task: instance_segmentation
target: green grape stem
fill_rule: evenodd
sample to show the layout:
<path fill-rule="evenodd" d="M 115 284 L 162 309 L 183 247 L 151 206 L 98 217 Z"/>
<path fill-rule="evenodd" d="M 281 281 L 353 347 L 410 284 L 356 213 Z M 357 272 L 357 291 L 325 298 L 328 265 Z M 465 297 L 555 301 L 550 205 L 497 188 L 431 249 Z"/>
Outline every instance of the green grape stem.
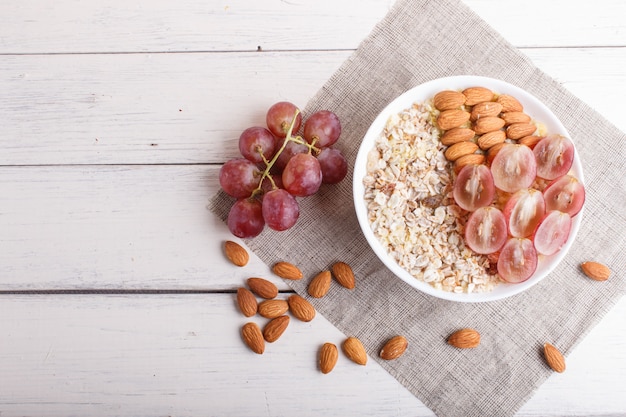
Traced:
<path fill-rule="evenodd" d="M 292 136 L 293 131 L 297 118 L 300 113 L 300 109 L 296 109 L 292 120 L 287 131 L 286 136 L 281 146 L 272 159 L 268 161 L 261 151 L 262 158 L 266 166 L 261 175 L 259 182 L 258 187 L 254 189 L 250 197 L 253 198 L 262 193 L 262 184 L 264 179 L 268 177 L 272 185 L 272 189 L 278 189 L 270 171 L 290 141 L 307 147 L 309 153 L 313 153 L 317 154 L 322 150 L 314 146 L 318 138 L 314 138 L 310 144 L 300 136 Z"/>

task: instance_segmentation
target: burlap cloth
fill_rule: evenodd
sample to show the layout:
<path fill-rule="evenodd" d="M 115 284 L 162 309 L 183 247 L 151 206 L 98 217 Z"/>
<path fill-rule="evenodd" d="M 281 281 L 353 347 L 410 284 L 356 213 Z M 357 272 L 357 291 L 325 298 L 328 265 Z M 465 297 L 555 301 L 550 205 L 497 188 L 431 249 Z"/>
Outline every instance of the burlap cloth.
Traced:
<path fill-rule="evenodd" d="M 429 80 L 452 75 L 481 75 L 501 79 L 521 87 L 540 99 L 558 116 L 573 138 L 583 165 L 587 194 L 583 222 L 571 251 L 550 276 L 524 293 L 500 301 L 484 303 L 453 303 L 420 293 L 391 274 L 372 252 L 361 232 L 355 215 L 351 191 L 352 170 L 341 184 L 323 187 L 315 196 L 300 199 L 301 214 L 296 227 L 286 232 L 267 231 L 245 243 L 269 266 L 280 260 L 288 260 L 298 265 L 305 274 L 304 280 L 288 282 L 295 291 L 307 298 L 306 287 L 313 275 L 340 260 L 352 265 L 357 278 L 357 288 L 350 291 L 334 283 L 327 297 L 311 300 L 319 312 L 347 335 L 354 335 L 361 339 L 370 355 L 439 416 L 509 416 L 514 414 L 552 372 L 545 364 L 542 354 L 543 342 L 554 343 L 566 356 L 625 292 L 626 212 L 626 136 L 594 111 L 533 65 L 530 61 L 463 4 L 458 1 L 399 0 L 372 32 L 307 105 L 305 115 L 322 108 L 333 110 L 342 120 L 343 134 L 337 145 L 345 154 L 352 166 L 362 138 L 376 115 L 394 98 L 412 87 Z M 473 327 L 482 334 L 481 345 L 475 349 L 462 350 L 446 345 L 445 338 L 460 327 Z M 409 342 L 408 351 L 398 360 L 386 362 L 378 359 L 378 352 L 386 339 L 397 334 L 405 335 Z M 595 282 L 585 277 L 579 269 L 580 263 L 591 258 L 611 266 L 614 273 L 608 282 Z M 220 192 L 212 200 L 212 210 L 224 219 L 234 200 Z"/>

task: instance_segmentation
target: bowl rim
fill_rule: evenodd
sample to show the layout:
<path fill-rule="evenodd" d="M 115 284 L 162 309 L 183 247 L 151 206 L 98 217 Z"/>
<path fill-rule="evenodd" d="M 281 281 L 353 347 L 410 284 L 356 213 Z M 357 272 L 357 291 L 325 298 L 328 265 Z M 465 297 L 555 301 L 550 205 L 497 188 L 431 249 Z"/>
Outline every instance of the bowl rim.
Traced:
<path fill-rule="evenodd" d="M 355 210 L 360 227 L 369 245 L 377 256 L 392 273 L 415 289 L 438 298 L 458 302 L 483 302 L 499 300 L 519 294 L 537 284 L 550 274 L 565 257 L 574 242 L 582 221 L 584 208 L 572 219 L 572 227 L 567 241 L 557 253 L 548 257 L 540 255 L 537 271 L 527 280 L 521 283 L 511 284 L 500 282 L 491 292 L 457 293 L 436 289 L 431 285 L 414 277 L 389 256 L 386 250 L 375 236 L 369 224 L 367 209 L 363 200 L 364 188 L 362 180 L 366 172 L 367 155 L 372 148 L 390 116 L 406 109 L 416 102 L 422 102 L 433 97 L 435 93 L 444 90 L 458 90 L 475 86 L 488 87 L 498 94 L 511 94 L 523 104 L 525 112 L 545 126 L 548 132 L 561 134 L 571 139 L 575 148 L 573 165 L 571 171 L 583 185 L 584 179 L 581 162 L 573 139 L 561 122 L 547 106 L 533 95 L 519 87 L 502 80 L 483 76 L 460 75 L 434 79 L 418 85 L 406 91 L 389 102 L 373 121 L 363 138 L 355 160 L 353 179 L 353 196 Z"/>

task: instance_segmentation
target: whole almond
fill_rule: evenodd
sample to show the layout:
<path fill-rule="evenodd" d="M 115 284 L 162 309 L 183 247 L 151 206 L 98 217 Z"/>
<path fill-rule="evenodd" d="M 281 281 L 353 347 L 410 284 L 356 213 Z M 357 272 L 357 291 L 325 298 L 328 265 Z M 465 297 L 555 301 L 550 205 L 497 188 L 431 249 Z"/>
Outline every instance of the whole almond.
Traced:
<path fill-rule="evenodd" d="M 502 109 L 502 105 L 498 103 L 490 101 L 487 101 L 476 104 L 472 109 L 470 115 L 470 120 L 475 121 L 483 117 L 493 117 L 497 116 L 501 113 Z"/>
<path fill-rule="evenodd" d="M 355 277 L 352 269 L 347 263 L 341 262 L 336 262 L 332 267 L 332 271 L 335 278 L 340 285 L 348 289 L 355 289 Z"/>
<path fill-rule="evenodd" d="M 380 351 L 379 355 L 382 359 L 387 360 L 393 360 L 398 358 L 403 355 L 406 350 L 408 346 L 408 342 L 405 337 L 398 335 L 388 340 Z"/>
<path fill-rule="evenodd" d="M 502 113 L 500 117 L 505 121 L 505 125 L 509 125 L 515 123 L 529 123 L 531 120 L 530 116 L 523 112 L 517 112 L 513 111 L 513 112 Z"/>
<path fill-rule="evenodd" d="M 438 93 L 434 96 L 433 101 L 435 108 L 441 111 L 459 108 L 461 106 L 465 103 L 466 97 L 461 93 L 457 91 L 450 90 L 446 90 Z"/>
<path fill-rule="evenodd" d="M 474 137 L 475 133 L 474 131 L 468 128 L 457 127 L 446 131 L 441 137 L 440 140 L 442 144 L 448 146 L 458 142 L 469 141 Z"/>
<path fill-rule="evenodd" d="M 487 151 L 486 162 L 490 165 L 497 154 L 500 150 L 505 144 L 506 143 L 500 143 L 493 146 Z"/>
<path fill-rule="evenodd" d="M 488 132 L 480 136 L 477 140 L 478 145 L 481 149 L 486 150 L 499 143 L 503 143 L 506 139 L 506 133 L 501 130 L 497 130 L 490 132 Z"/>
<path fill-rule="evenodd" d="M 506 133 L 508 138 L 513 139 L 519 139 L 523 137 L 531 135 L 537 130 L 536 126 L 532 123 L 513 123 L 506 128 Z"/>
<path fill-rule="evenodd" d="M 244 266 L 248 263 L 249 259 L 249 255 L 245 248 L 235 242 L 231 241 L 224 241 L 224 251 L 227 258 L 235 265 L 240 267 Z"/>
<path fill-rule="evenodd" d="M 459 142 L 452 145 L 446 150 L 444 154 L 446 158 L 450 161 L 454 161 L 465 155 L 472 154 L 478 149 L 478 145 L 472 142 L 467 141 L 465 142 Z"/>
<path fill-rule="evenodd" d="M 237 289 L 237 303 L 240 310 L 246 317 L 251 317 L 257 313 L 258 305 L 257 301 L 253 293 L 247 289 L 242 287 Z"/>
<path fill-rule="evenodd" d="M 322 373 L 327 374 L 332 371 L 336 364 L 338 359 L 338 351 L 336 345 L 329 343 L 324 343 L 319 351 L 318 357 L 318 361 L 319 367 Z"/>
<path fill-rule="evenodd" d="M 320 298 L 324 296 L 328 293 L 331 285 L 331 275 L 330 271 L 322 271 L 315 276 L 310 282 L 307 289 L 308 294 L 315 298 Z"/>
<path fill-rule="evenodd" d="M 464 349 L 467 348 L 473 348 L 477 347 L 480 343 L 480 334 L 476 330 L 468 328 L 463 328 L 451 334 L 447 339 L 447 343 L 455 347 Z"/>
<path fill-rule="evenodd" d="M 271 320 L 266 324 L 263 330 L 263 337 L 268 343 L 272 343 L 280 338 L 280 337 L 284 332 L 289 324 L 290 320 L 290 317 L 286 315 L 282 315 Z"/>
<path fill-rule="evenodd" d="M 525 136 L 519 139 L 518 138 L 518 143 L 529 147 L 532 149 L 536 146 L 535 145 L 544 137 L 533 135 L 529 135 L 531 136 Z"/>
<path fill-rule="evenodd" d="M 242 338 L 245 344 L 254 352 L 261 355 L 264 351 L 265 346 L 265 342 L 261 331 L 259 327 L 256 323 L 252 322 L 247 322 L 242 328 L 241 332 Z"/>
<path fill-rule="evenodd" d="M 563 356 L 559 350 L 554 346 L 548 343 L 544 343 L 544 356 L 546 361 L 550 368 L 557 372 L 561 373 L 565 371 L 566 367 L 565 360 Z"/>
<path fill-rule="evenodd" d="M 467 165 L 482 165 L 485 161 L 485 156 L 482 154 L 469 154 L 461 157 L 457 159 L 454 163 L 454 167 L 455 173 L 459 173 L 462 168 Z"/>
<path fill-rule="evenodd" d="M 290 312 L 299 320 L 305 322 L 310 322 L 316 316 L 316 311 L 313 305 L 307 300 L 299 295 L 295 294 L 288 297 L 288 304 Z"/>
<path fill-rule="evenodd" d="M 294 265 L 290 263 L 286 262 L 277 262 L 273 267 L 274 273 L 280 277 L 287 279 L 297 280 L 302 279 L 303 275 L 300 269 Z"/>
<path fill-rule="evenodd" d="M 463 95 L 465 95 L 466 99 L 465 106 L 473 106 L 480 103 L 484 102 L 493 101 L 494 93 L 490 90 L 484 87 L 477 86 L 468 88 L 462 91 Z"/>
<path fill-rule="evenodd" d="M 445 131 L 454 128 L 459 127 L 463 125 L 468 122 L 470 117 L 470 113 L 466 111 L 458 109 L 453 109 L 451 110 L 446 110 L 441 112 L 437 118 L 437 124 L 440 129 Z"/>
<path fill-rule="evenodd" d="M 496 102 L 502 105 L 502 113 L 513 112 L 522 112 L 523 108 L 522 104 L 514 97 L 510 95 L 504 94 L 497 97 Z"/>
<path fill-rule="evenodd" d="M 275 284 L 265 279 L 261 278 L 247 278 L 247 284 L 251 291 L 259 297 L 267 299 L 271 299 L 275 298 L 278 294 L 278 289 Z"/>
<path fill-rule="evenodd" d="M 480 135 L 501 129 L 504 125 L 504 120 L 498 117 L 494 116 L 487 116 L 479 119 L 474 123 L 473 128 L 476 134 Z"/>
<path fill-rule="evenodd" d="M 289 309 L 288 304 L 286 300 L 281 300 L 274 299 L 270 300 L 265 300 L 258 304 L 258 313 L 263 317 L 272 319 L 280 316 L 286 313 Z"/>
<path fill-rule="evenodd" d="M 365 349 L 363 345 L 359 339 L 355 337 L 349 337 L 342 343 L 342 349 L 345 355 L 352 361 L 360 365 L 366 365 L 367 361 L 367 354 Z"/>
<path fill-rule="evenodd" d="M 600 263 L 591 261 L 588 261 L 581 264 L 581 268 L 586 275 L 590 278 L 597 281 L 606 281 L 610 277 L 611 271 L 608 267 Z"/>

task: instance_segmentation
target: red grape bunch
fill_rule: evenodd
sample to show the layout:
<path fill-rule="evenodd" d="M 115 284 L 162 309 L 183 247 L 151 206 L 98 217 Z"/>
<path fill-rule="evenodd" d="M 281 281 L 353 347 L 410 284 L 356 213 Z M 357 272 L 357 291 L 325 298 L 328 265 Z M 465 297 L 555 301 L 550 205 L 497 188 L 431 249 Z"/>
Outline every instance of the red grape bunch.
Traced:
<path fill-rule="evenodd" d="M 502 147 L 488 167 L 484 165 L 467 165 L 461 169 L 454 183 L 453 196 L 456 203 L 463 209 L 471 213 L 465 227 L 465 241 L 469 248 L 480 254 L 491 255 L 497 259 L 497 272 L 504 280 L 511 283 L 523 282 L 532 276 L 536 269 L 540 256 L 549 256 L 558 252 L 568 239 L 572 225 L 572 218 L 581 211 L 585 198 L 584 185 L 570 173 L 574 158 L 574 146 L 568 137 L 552 134 L 543 138 L 532 148 L 525 145 L 508 143 Z M 547 185 L 538 187 L 538 183 Z"/>
<path fill-rule="evenodd" d="M 340 150 L 332 147 L 337 141 L 341 133 L 341 124 L 336 114 L 327 110 L 317 111 L 309 116 L 302 127 L 302 136 L 297 135 L 303 121 L 302 113 L 293 103 L 282 101 L 271 106 L 266 115 L 266 127 L 257 126 L 248 128 L 241 133 L 239 140 L 239 150 L 242 157 L 230 160 L 223 165 L 219 174 L 220 185 L 227 194 L 237 199 L 229 212 L 227 223 L 230 231 L 237 237 L 248 238 L 258 236 L 266 225 L 273 230 L 282 231 L 291 228 L 297 221 L 300 211 L 297 198 L 315 194 L 323 184 L 334 184 L 339 182 L 347 175 L 348 163 Z"/>

